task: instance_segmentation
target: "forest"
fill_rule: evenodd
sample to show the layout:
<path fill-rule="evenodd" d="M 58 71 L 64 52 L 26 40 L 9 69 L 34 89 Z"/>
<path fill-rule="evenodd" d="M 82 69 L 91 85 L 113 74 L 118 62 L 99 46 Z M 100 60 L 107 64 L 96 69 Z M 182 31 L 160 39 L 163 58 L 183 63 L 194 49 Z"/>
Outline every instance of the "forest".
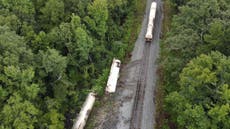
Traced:
<path fill-rule="evenodd" d="M 173 9 L 174 14 L 171 19 L 170 28 L 161 43 L 161 61 L 163 88 L 164 95 L 163 106 L 163 110 L 162 114 L 164 118 L 163 123 L 161 126 L 162 129 L 229 129 L 230 125 L 230 0 L 167 0 Z"/>
<path fill-rule="evenodd" d="M 92 91 L 96 92 L 99 96 L 103 94 L 107 76 L 111 61 L 115 57 L 122 59 L 125 57 L 125 53 L 130 49 L 130 44 L 129 40 L 135 20 L 134 16 L 136 9 L 137 0 L 41 0 L 1 0 L 0 3 L 0 124 L 0 129 L 56 129 L 71 128 L 77 112 L 79 113 L 80 107 L 88 92 Z"/>

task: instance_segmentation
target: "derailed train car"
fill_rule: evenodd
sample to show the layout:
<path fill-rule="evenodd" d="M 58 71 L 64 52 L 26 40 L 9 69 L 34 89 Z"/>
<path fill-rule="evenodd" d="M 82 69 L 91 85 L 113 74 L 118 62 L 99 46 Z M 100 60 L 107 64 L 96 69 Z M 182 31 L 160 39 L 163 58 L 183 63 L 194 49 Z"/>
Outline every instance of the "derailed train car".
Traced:
<path fill-rule="evenodd" d="M 157 4 L 156 2 L 152 2 L 150 10 L 149 18 L 148 22 L 147 31 L 145 37 L 145 41 L 147 42 L 151 42 L 153 37 L 152 33 L 154 26 L 154 22 L 156 14 Z"/>
<path fill-rule="evenodd" d="M 92 92 L 90 93 L 89 93 L 86 99 L 80 112 L 74 125 L 72 129 L 83 129 L 86 124 L 86 122 L 92 109 L 95 102 L 96 96 L 95 98 L 96 94 Z"/>
<path fill-rule="evenodd" d="M 83 129 L 86 124 L 87 120 L 92 109 L 96 99 L 96 94 L 94 92 L 90 92 L 92 93 L 89 93 L 86 99 L 78 116 L 75 123 L 74 124 L 72 129 Z M 106 88 L 106 92 L 110 93 L 114 93 L 116 90 L 117 81 L 119 76 L 119 73 L 121 62 L 120 60 L 114 58 L 112 63 L 111 68 L 110 74 L 108 79 Z"/>
<path fill-rule="evenodd" d="M 114 58 L 111 66 L 110 74 L 108 78 L 106 89 L 106 92 L 109 93 L 114 93 L 116 90 L 117 81 L 119 77 L 119 73 L 121 62 L 120 60 Z"/>

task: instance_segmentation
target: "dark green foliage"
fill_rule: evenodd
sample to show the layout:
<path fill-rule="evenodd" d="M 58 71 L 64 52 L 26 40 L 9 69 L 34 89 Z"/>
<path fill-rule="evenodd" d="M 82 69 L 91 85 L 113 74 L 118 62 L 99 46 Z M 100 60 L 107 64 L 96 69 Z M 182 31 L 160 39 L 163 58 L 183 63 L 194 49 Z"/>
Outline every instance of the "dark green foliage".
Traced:
<path fill-rule="evenodd" d="M 170 93 L 166 98 L 166 105 L 168 112 L 172 112 L 175 117 L 172 119 L 178 124 L 178 128 L 199 128 L 203 129 L 212 128 L 216 128 L 227 129 L 230 125 L 229 121 L 230 121 L 229 113 L 230 109 L 229 100 L 230 102 L 230 94 L 226 95 L 230 90 L 229 86 L 230 82 L 230 59 L 223 55 L 218 52 L 212 52 L 208 55 L 202 55 L 190 61 L 184 69 L 180 75 L 179 85 L 180 87 L 178 91 Z"/>
<path fill-rule="evenodd" d="M 103 39 L 105 35 L 106 30 L 107 32 L 107 28 L 108 26 L 106 25 L 108 18 L 109 14 L 108 9 L 107 0 L 95 0 L 93 3 L 88 6 L 88 11 L 89 17 L 86 17 L 87 21 L 88 21 L 87 24 L 90 30 L 94 33 L 96 37 L 101 37 L 98 39 Z"/>
<path fill-rule="evenodd" d="M 20 18 L 20 20 L 28 22 L 33 22 L 34 20 L 34 16 L 35 12 L 33 3 L 31 1 L 25 0 L 2 0 L 1 6 L 8 10 L 14 14 L 18 17 Z"/>
<path fill-rule="evenodd" d="M 42 15 L 40 15 L 40 23 L 42 23 L 42 24 L 41 28 L 45 30 L 48 30 L 61 23 L 63 19 L 64 15 L 64 2 L 63 4 L 62 0 L 48 0 L 45 4 L 45 6 L 40 9 L 40 13 L 41 11 Z"/>
<path fill-rule="evenodd" d="M 211 50 L 216 50 L 221 52 L 227 55 L 230 55 L 229 50 L 229 45 L 227 45 L 230 40 L 228 35 L 229 27 L 229 22 L 219 14 L 226 12 L 227 8 L 222 10 L 217 0 L 210 0 L 212 1 L 203 0 L 199 1 L 195 0 L 191 0 L 185 5 L 180 7 L 180 13 L 173 18 L 172 27 L 171 31 L 167 35 L 167 37 L 162 46 L 165 47 L 163 56 L 166 56 L 163 62 L 164 65 L 167 65 L 165 71 L 166 78 L 172 80 L 165 83 L 172 83 L 174 84 L 166 88 L 172 89 L 178 89 L 174 85 L 177 81 L 179 76 L 178 76 L 182 69 L 189 60 L 202 53 L 207 53 Z"/>
<path fill-rule="evenodd" d="M 180 6 L 186 4 L 186 2 L 190 1 L 188 0 L 171 0 L 172 2 L 178 6 Z"/>
<path fill-rule="evenodd" d="M 225 129 L 229 128 L 229 100 L 226 100 L 226 93 L 229 92 L 229 79 L 228 70 L 229 72 L 228 64 L 229 60 L 230 52 L 229 44 L 230 40 L 229 31 L 230 27 L 229 16 L 229 1 L 225 0 L 190 0 L 183 3 L 180 1 L 174 1 L 178 9 L 178 13 L 173 17 L 171 29 L 162 43 L 162 63 L 164 70 L 164 87 L 166 95 L 165 104 L 165 112 L 169 117 L 166 122 L 166 124 L 173 123 L 180 129 L 188 129 L 197 128 L 206 129 L 210 128 L 219 129 Z M 212 51 L 220 51 L 218 52 L 210 52 Z"/>
<path fill-rule="evenodd" d="M 1 128 L 15 128 L 19 129 L 24 128 L 34 128 L 34 125 L 37 121 L 39 110 L 35 103 L 37 97 L 40 90 L 39 85 L 33 82 L 33 80 L 35 73 L 31 62 L 33 57 L 33 53 L 28 49 L 26 48 L 26 44 L 22 37 L 18 36 L 14 32 L 10 31 L 8 27 L 4 26 L 0 26 L 0 44 L 1 52 L 0 57 L 1 61 L 0 68 L 0 106 L 1 110 L 0 114 Z"/>
<path fill-rule="evenodd" d="M 0 48 L 1 52 L 0 59 L 1 64 L 0 65 L 0 71 L 2 71 L 4 66 L 8 66 L 12 65 L 22 67 L 28 66 L 31 62 L 33 57 L 33 55 L 31 51 L 26 49 L 26 44 L 22 37 L 21 37 L 17 35 L 13 32 L 6 26 L 0 26 Z"/>
<path fill-rule="evenodd" d="M 134 10 L 134 4 L 124 0 L 114 0 L 111 2 L 107 0 L 30 0 L 1 0 L 0 3 L 0 93 L 0 128 L 15 129 L 37 128 L 46 129 L 56 129 L 71 128 L 73 120 L 88 92 L 93 90 L 102 96 L 106 83 L 112 57 L 123 58 L 127 49 L 126 31 L 129 27 L 127 21 L 128 15 L 131 15 L 131 9 Z"/>
<path fill-rule="evenodd" d="M 230 38 L 230 22 L 226 20 L 220 20 L 218 19 L 216 20 L 210 24 L 209 25 L 209 29 L 207 34 L 205 35 L 204 36 L 204 41 L 207 43 L 207 47 L 210 50 L 218 50 L 227 55 L 229 55 L 230 54 L 229 50 L 230 50 L 229 44 Z M 202 48 L 205 50 L 207 48 Z"/>
<path fill-rule="evenodd" d="M 93 86 L 93 91 L 97 93 L 98 93 L 99 96 L 102 96 L 104 92 L 104 88 L 105 88 L 107 82 L 104 80 L 107 80 L 109 75 L 109 70 L 108 69 L 104 69 L 102 74 L 96 81 L 96 83 L 94 87 Z"/>
<path fill-rule="evenodd" d="M 52 75 L 57 77 L 61 76 L 62 73 L 65 72 L 66 67 L 67 63 L 66 57 L 62 57 L 55 49 L 48 49 L 45 53 L 41 51 L 40 54 L 40 55 L 42 58 L 40 62 L 41 62 L 41 66 L 39 67 L 44 68 L 44 69 L 47 74 L 52 73 Z"/>

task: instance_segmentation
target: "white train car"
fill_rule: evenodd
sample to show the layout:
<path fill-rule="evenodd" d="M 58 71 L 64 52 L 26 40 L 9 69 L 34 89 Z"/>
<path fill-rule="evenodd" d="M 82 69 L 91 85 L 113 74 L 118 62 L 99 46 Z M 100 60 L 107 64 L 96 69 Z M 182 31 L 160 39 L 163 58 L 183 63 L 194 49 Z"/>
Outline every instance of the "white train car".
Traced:
<path fill-rule="evenodd" d="M 114 93 L 116 90 L 117 81 L 119 77 L 119 73 L 121 62 L 120 60 L 114 58 L 111 66 L 110 74 L 108 79 L 106 88 L 106 92 L 110 93 Z"/>
<path fill-rule="evenodd" d="M 147 42 L 151 42 L 152 40 L 152 33 L 154 26 L 154 22 L 156 14 L 157 3 L 156 2 L 152 2 L 150 10 L 149 19 L 148 23 L 147 30 L 145 37 L 145 41 Z"/>
<path fill-rule="evenodd" d="M 96 94 L 92 92 L 90 93 L 89 93 L 86 99 L 86 101 L 85 101 L 81 110 L 73 127 L 72 129 L 83 129 L 86 124 L 86 122 L 92 109 L 95 102 L 96 96 L 95 98 Z"/>

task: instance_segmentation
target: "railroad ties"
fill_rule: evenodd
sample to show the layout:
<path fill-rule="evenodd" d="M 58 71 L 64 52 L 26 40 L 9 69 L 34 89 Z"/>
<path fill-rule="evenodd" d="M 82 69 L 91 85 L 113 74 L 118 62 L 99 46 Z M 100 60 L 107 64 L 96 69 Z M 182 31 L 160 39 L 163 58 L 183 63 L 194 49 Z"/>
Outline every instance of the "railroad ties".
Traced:
<path fill-rule="evenodd" d="M 133 108 L 132 113 L 130 124 L 130 129 L 141 129 L 142 116 L 144 100 L 145 93 L 146 81 L 148 71 L 148 67 L 150 52 L 150 45 L 152 44 L 146 43 L 145 46 L 143 53 L 142 61 L 140 65 L 138 82 L 137 83 L 136 94 L 134 100 L 134 104 Z"/>

